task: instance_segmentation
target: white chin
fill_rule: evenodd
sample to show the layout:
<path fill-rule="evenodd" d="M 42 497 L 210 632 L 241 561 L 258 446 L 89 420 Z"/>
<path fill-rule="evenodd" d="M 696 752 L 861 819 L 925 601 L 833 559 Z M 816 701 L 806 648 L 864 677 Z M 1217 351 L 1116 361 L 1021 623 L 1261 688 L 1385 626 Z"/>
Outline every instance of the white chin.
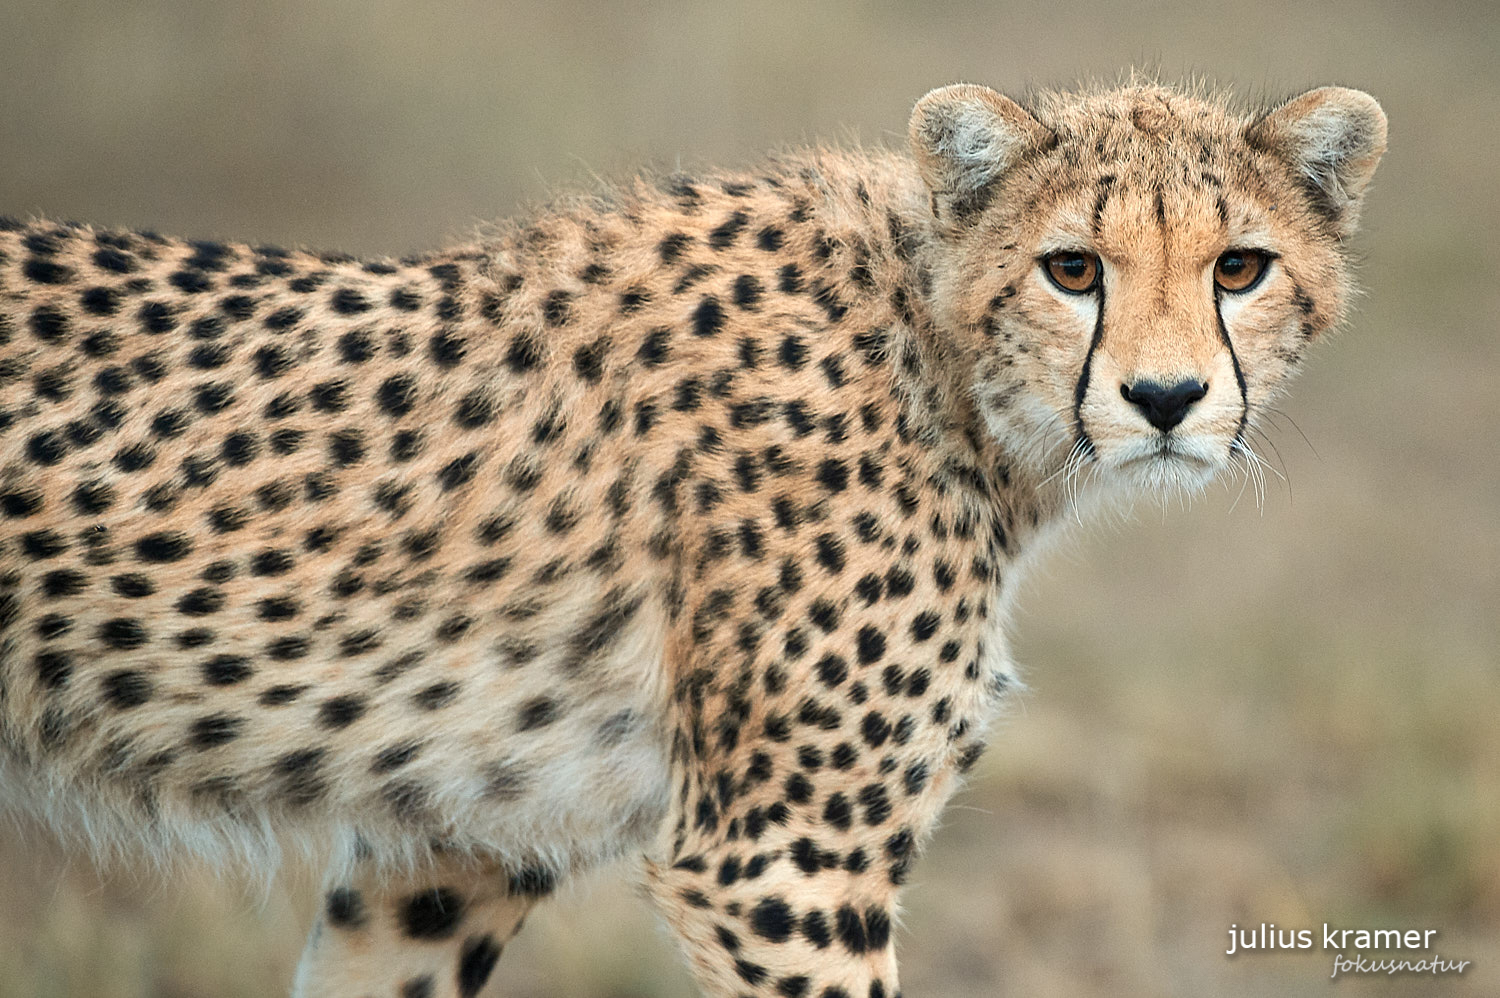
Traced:
<path fill-rule="evenodd" d="M 1145 491 L 1170 494 L 1201 491 L 1215 476 L 1219 469 L 1218 464 L 1182 454 L 1152 454 L 1123 462 L 1115 466 L 1114 471 L 1120 480 Z"/>

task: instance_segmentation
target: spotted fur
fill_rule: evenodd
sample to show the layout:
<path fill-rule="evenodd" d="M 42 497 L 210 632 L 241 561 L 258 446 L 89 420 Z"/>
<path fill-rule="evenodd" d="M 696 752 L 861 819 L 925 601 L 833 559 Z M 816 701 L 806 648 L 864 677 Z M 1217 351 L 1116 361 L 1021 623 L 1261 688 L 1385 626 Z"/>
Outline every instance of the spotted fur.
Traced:
<path fill-rule="evenodd" d="M 1248 455 L 1247 433 L 1315 338 L 1339 320 L 1347 295 L 1344 244 L 1384 143 L 1384 115 L 1365 94 L 1328 88 L 1251 116 L 1214 97 L 1137 85 L 1018 104 L 978 86 L 935 90 L 913 112 L 910 155 L 870 150 L 792 153 L 746 173 L 650 178 L 537 215 L 488 239 L 431 256 L 373 261 L 40 222 L 0 221 L 0 791 L 105 853 L 129 842 L 269 862 L 284 839 L 339 849 L 297 984 L 301 995 L 476 995 L 530 906 L 569 873 L 616 857 L 635 857 L 708 994 L 874 998 L 897 994 L 892 927 L 898 892 L 954 783 L 979 757 L 987 724 L 1016 681 L 1002 626 L 1021 565 L 1081 501 L 1117 489 L 1194 487 Z M 1128 398 L 1130 384 L 1185 378 L 1205 386 L 1181 424 L 1159 431 Z M 1049 281 L 1038 259 L 1061 249 L 1097 253 L 1105 275 L 1095 294 L 1071 295 Z M 1250 294 L 1215 289 L 1214 259 L 1233 247 L 1267 250 L 1271 270 Z"/>

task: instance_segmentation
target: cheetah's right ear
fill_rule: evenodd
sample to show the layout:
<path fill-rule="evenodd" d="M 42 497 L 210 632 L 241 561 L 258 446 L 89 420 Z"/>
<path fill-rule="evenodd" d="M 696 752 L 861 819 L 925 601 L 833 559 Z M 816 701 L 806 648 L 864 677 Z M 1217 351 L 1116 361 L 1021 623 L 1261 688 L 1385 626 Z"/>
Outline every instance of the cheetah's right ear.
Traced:
<path fill-rule="evenodd" d="M 1253 148 L 1272 153 L 1290 164 L 1300 176 L 1339 236 L 1346 237 L 1354 230 L 1363 196 L 1387 145 L 1387 119 L 1377 100 L 1364 92 L 1340 87 L 1325 87 L 1306 92 L 1251 123 L 1244 136 Z"/>
<path fill-rule="evenodd" d="M 993 192 L 990 184 L 1025 151 L 1050 139 L 1052 133 L 1012 100 L 988 88 L 970 84 L 957 84 L 933 90 L 917 101 L 910 120 L 908 138 L 920 172 L 932 196 L 933 210 L 939 221 L 957 228 L 963 228 L 985 209 Z"/>

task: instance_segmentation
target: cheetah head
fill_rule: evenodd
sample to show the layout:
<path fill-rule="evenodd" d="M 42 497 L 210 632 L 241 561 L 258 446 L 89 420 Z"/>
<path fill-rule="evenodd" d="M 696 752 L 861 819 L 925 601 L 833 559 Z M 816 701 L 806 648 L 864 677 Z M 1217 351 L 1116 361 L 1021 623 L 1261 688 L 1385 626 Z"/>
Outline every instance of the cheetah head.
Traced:
<path fill-rule="evenodd" d="M 1360 202 L 1386 144 L 1386 118 L 1373 97 L 1341 87 L 1314 90 L 1266 112 L 1245 116 L 1219 103 L 1152 84 L 1078 95 L 1044 94 L 1025 107 L 985 87 L 958 85 L 935 90 L 917 102 L 909 136 L 929 198 L 937 246 L 931 306 L 971 371 L 974 403 L 1001 444 L 1041 475 L 1151 489 L 1199 488 L 1227 466 L 1250 467 L 1256 424 L 1300 362 L 1307 344 L 1341 319 L 1349 291 L 1345 244 L 1356 225 Z"/>

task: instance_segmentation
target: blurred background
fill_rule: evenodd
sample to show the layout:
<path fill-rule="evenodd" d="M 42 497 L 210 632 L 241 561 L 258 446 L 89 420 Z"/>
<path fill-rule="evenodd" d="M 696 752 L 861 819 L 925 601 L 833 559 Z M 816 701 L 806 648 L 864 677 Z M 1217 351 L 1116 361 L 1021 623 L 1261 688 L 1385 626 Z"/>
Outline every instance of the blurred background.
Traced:
<path fill-rule="evenodd" d="M 1286 483 L 1274 479 L 1262 511 L 1236 483 L 1183 510 L 1143 504 L 1131 524 L 1082 531 L 1032 579 L 1016 623 L 1015 646 L 1031 683 L 915 873 L 899 942 L 906 995 L 1313 995 L 1500 994 L 1500 286 L 1493 243 L 1500 226 L 1500 6 L 1490 2 L 1036 4 L 924 1 L 597 4 L 576 0 L 410 4 L 386 0 L 84 0 L 57 4 L 0 0 L 0 212 L 382 255 L 433 247 L 560 191 L 649 165 L 747 164 L 769 148 L 811 141 L 899 143 L 911 102 L 934 85 L 972 79 L 1013 93 L 1146 67 L 1169 79 L 1207 78 L 1253 101 L 1335 81 L 1374 92 L 1391 116 L 1391 144 L 1356 240 L 1364 288 L 1349 330 L 1317 351 L 1272 435 Z M 0 823 L 0 998 L 231 998 L 285 994 L 315 900 L 317 873 L 293 868 L 269 887 L 198 872 L 164 880 L 62 854 L 40 830 Z M 606 873 L 537 912 L 500 964 L 504 994 L 535 998 L 685 998 L 693 992 L 665 935 L 622 877 Z M 1225 955 L 1230 925 L 1437 928 L 1436 952 L 1473 962 L 1462 976 L 1342 980 L 1330 986 L 1331 953 Z"/>

